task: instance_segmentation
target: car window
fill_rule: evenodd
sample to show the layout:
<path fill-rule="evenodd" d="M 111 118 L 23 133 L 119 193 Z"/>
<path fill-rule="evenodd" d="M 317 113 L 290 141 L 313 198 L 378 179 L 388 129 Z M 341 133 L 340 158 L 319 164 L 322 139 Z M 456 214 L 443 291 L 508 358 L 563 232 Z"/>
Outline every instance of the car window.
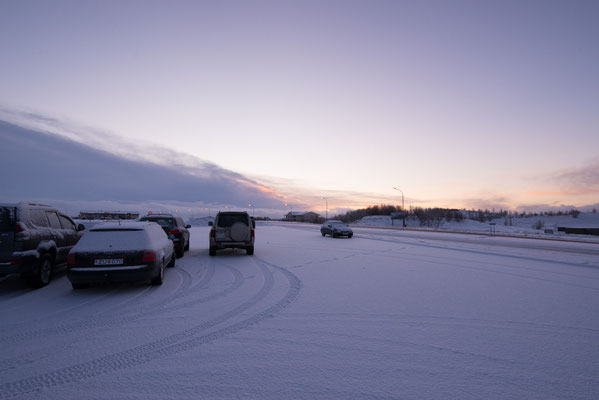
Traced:
<path fill-rule="evenodd" d="M 69 218 L 65 216 L 61 215 L 59 215 L 59 218 L 62 225 L 63 229 L 67 229 L 76 230 L 76 226 L 73 221 Z"/>
<path fill-rule="evenodd" d="M 14 226 L 15 220 L 15 212 L 17 210 L 13 207 L 0 207 L 0 230 L 5 231 L 11 230 Z"/>
<path fill-rule="evenodd" d="M 173 218 L 142 218 L 141 221 L 149 221 L 158 223 L 159 225 L 163 227 L 167 227 L 167 228 L 172 226 L 176 224 Z"/>
<path fill-rule="evenodd" d="M 11 230 L 14 226 L 15 207 L 0 207 L 0 231 L 6 231 Z"/>
<path fill-rule="evenodd" d="M 223 214 L 219 216 L 218 221 L 218 227 L 227 228 L 231 227 L 234 223 L 240 222 L 246 225 L 248 225 L 248 219 L 246 215 L 240 214 Z"/>
<path fill-rule="evenodd" d="M 46 214 L 43 210 L 39 210 L 33 209 L 35 210 L 30 210 L 30 216 L 31 222 L 35 225 L 39 227 L 48 227 L 49 225 L 48 220 Z"/>
<path fill-rule="evenodd" d="M 50 223 L 50 226 L 55 229 L 62 229 L 57 213 L 49 211 L 47 211 L 46 214 Z"/>
<path fill-rule="evenodd" d="M 147 232 L 142 229 L 94 229 L 92 228 L 80 239 L 76 246 L 77 251 L 126 251 L 145 250 L 149 249 L 150 242 Z M 161 230 L 158 226 L 157 229 Z"/>

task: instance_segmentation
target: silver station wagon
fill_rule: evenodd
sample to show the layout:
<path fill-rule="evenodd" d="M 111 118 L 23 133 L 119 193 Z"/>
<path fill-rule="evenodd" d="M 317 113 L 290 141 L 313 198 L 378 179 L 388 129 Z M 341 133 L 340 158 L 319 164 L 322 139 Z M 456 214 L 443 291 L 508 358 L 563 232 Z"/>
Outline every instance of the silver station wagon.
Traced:
<path fill-rule="evenodd" d="M 152 285 L 162 285 L 165 267 L 175 267 L 175 255 L 173 243 L 159 225 L 153 222 L 125 221 L 127 222 L 108 222 L 97 225 L 89 230 L 73 248 L 69 253 L 67 259 L 67 275 L 74 289 L 79 289 L 96 282 L 150 281 Z"/>

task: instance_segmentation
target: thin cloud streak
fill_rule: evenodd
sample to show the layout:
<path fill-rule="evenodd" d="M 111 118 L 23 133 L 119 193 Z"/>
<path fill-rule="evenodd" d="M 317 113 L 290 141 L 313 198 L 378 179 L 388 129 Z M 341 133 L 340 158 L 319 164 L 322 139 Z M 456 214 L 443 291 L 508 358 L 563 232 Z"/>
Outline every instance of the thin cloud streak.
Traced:
<path fill-rule="evenodd" d="M 545 191 L 527 192 L 526 195 L 532 197 L 537 197 L 560 196 L 584 196 L 588 195 L 599 194 L 599 189 L 580 189 L 576 190 L 551 191 Z"/>
<path fill-rule="evenodd" d="M 595 158 L 588 161 L 582 166 L 574 168 L 558 170 L 552 173 L 540 177 L 540 179 L 551 182 L 555 182 L 569 189 L 555 192 L 560 193 L 576 195 L 596 194 L 595 189 L 599 189 L 599 158 Z M 534 191 L 530 193 L 536 193 Z"/>
<path fill-rule="evenodd" d="M 599 159 L 594 159 L 581 167 L 565 171 L 557 175 L 554 179 L 561 182 L 572 185 L 594 188 L 599 188 Z"/>

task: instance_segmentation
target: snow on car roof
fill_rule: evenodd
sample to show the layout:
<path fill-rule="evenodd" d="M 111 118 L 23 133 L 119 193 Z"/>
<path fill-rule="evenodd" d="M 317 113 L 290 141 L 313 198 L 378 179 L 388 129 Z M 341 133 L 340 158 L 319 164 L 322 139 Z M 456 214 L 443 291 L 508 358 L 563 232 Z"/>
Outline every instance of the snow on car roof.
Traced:
<path fill-rule="evenodd" d="M 145 229 L 148 226 L 156 223 L 148 221 L 107 221 L 94 226 L 90 231 L 109 230 L 130 230 L 134 229 L 141 230 Z"/>

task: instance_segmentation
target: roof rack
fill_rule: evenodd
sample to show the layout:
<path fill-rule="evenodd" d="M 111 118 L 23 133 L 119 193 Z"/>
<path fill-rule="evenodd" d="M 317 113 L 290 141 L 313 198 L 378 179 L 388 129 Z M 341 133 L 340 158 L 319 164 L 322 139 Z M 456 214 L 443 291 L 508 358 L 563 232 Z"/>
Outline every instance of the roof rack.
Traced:
<path fill-rule="evenodd" d="M 23 204 L 25 204 L 31 206 L 36 206 L 51 207 L 50 205 L 35 203 L 24 202 Z"/>

